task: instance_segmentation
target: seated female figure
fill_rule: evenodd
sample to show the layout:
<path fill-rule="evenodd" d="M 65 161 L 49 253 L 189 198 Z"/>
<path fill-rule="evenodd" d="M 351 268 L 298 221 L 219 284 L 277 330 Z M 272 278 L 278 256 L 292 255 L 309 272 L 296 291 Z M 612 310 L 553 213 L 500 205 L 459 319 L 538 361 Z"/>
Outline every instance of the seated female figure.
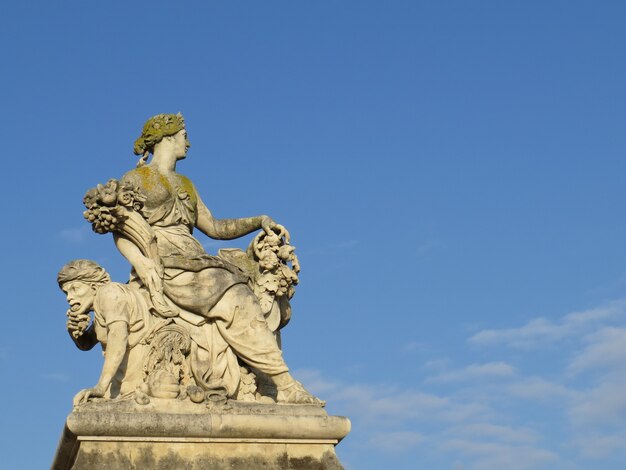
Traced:
<path fill-rule="evenodd" d="M 148 120 L 135 144 L 135 153 L 143 156 L 137 168 L 125 174 L 121 181 L 121 185 L 136 188 L 146 198 L 140 213 L 155 233 L 158 259 L 152 259 L 144 254 L 133 241 L 119 233 L 115 235 L 116 246 L 133 266 L 133 279 L 153 293 L 163 293 L 169 308 L 177 314 L 185 313 L 202 317 L 217 330 L 221 338 L 240 360 L 271 377 L 277 388 L 277 402 L 318 404 L 322 403 L 303 388 L 290 374 L 272 332 L 268 327 L 256 297 L 247 284 L 247 278 L 239 269 L 217 257 L 208 255 L 192 234 L 195 227 L 211 238 L 222 240 L 238 238 L 261 228 L 269 232 L 275 224 L 268 216 L 233 219 L 215 219 L 202 201 L 190 180 L 176 172 L 177 161 L 185 158 L 190 147 L 182 116 L 176 115 L 158 115 Z M 149 153 L 153 158 L 147 163 Z M 230 386 L 230 396 L 235 392 Z"/>

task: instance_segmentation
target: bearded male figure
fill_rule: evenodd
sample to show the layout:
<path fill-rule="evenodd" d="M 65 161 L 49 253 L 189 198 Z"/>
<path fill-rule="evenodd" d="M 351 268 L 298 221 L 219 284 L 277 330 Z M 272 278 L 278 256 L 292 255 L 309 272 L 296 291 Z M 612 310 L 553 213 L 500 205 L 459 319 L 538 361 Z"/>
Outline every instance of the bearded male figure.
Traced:
<path fill-rule="evenodd" d="M 74 260 L 64 266 L 60 271 L 57 278 L 59 286 L 66 295 L 69 304 L 67 328 L 77 347 L 82 350 L 90 350 L 98 343 L 102 344 L 105 360 L 98 383 L 92 388 L 82 390 L 76 395 L 74 403 L 78 404 L 92 397 L 101 397 L 116 398 L 130 395 L 144 383 L 143 364 L 149 349 L 144 340 L 150 332 L 168 323 L 170 320 L 158 319 L 149 313 L 147 301 L 138 289 L 134 289 L 127 285 L 112 282 L 108 273 L 95 262 L 88 260 Z M 94 312 L 93 322 L 89 326 L 90 312 Z"/>

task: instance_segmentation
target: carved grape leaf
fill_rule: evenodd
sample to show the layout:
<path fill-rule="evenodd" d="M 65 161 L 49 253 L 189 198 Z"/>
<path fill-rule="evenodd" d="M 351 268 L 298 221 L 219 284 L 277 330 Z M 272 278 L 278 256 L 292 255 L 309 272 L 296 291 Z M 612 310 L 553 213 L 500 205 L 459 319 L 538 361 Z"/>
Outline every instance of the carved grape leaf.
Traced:
<path fill-rule="evenodd" d="M 257 285 L 264 288 L 267 291 L 274 293 L 278 290 L 280 283 L 279 277 L 272 273 L 266 273 L 259 276 L 256 281 Z"/>

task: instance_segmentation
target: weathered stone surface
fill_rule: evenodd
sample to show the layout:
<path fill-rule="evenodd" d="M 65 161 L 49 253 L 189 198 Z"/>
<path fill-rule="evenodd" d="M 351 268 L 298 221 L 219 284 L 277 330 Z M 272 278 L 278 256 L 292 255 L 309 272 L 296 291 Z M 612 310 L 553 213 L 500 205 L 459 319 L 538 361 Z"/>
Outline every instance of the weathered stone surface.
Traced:
<path fill-rule="evenodd" d="M 149 469 L 168 470 L 222 470 L 243 469 L 266 470 L 336 470 L 343 469 L 333 450 L 321 445 L 313 447 L 308 444 L 277 444 L 265 443 L 261 444 L 243 443 L 199 443 L 119 442 L 88 441 L 82 443 L 80 450 L 72 466 L 66 468 L 74 470 L 112 469 L 137 470 Z"/>
<path fill-rule="evenodd" d="M 163 400 L 154 400 L 147 406 L 138 405 L 133 401 L 88 403 L 74 410 L 68 417 L 52 469 L 57 470 L 116 469 L 257 469 L 330 470 L 343 468 L 336 457 L 334 446 L 351 431 L 348 418 L 330 416 L 318 406 L 304 405 L 267 405 L 234 403 L 227 413 L 210 412 L 205 406 L 184 401 Z"/>

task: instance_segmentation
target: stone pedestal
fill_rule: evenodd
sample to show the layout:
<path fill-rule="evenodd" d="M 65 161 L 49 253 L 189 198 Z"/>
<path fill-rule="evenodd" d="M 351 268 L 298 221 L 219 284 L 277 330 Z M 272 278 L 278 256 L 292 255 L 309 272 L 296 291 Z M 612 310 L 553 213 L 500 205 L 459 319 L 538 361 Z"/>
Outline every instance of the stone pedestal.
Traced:
<path fill-rule="evenodd" d="M 130 400 L 114 402 L 90 402 L 76 409 L 68 416 L 52 467 L 53 470 L 143 469 L 178 470 L 266 469 L 271 470 L 329 470 L 342 469 L 334 450 L 335 445 L 350 432 L 350 421 L 343 417 L 330 416 L 317 405 L 261 405 L 233 402 L 230 410 L 207 409 L 205 405 L 185 401 L 153 399 L 149 405 L 139 405 Z"/>

